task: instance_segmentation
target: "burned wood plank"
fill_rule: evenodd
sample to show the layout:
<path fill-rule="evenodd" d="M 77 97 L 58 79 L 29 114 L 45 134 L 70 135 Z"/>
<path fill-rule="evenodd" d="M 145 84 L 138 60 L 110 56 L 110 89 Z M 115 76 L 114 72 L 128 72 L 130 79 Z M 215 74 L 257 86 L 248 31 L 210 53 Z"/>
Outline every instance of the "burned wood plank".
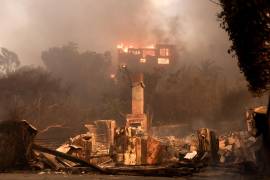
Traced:
<path fill-rule="evenodd" d="M 38 151 L 54 155 L 54 156 L 62 158 L 70 161 L 76 163 L 80 164 L 81 166 L 90 167 L 94 170 L 98 171 L 99 172 L 103 172 L 105 171 L 101 168 L 93 164 L 89 163 L 85 161 L 70 155 L 54 150 L 49 149 L 45 147 L 43 147 L 39 145 L 33 144 L 32 148 L 37 151 Z"/>
<path fill-rule="evenodd" d="M 39 160 L 43 162 L 47 166 L 51 169 L 54 170 L 59 170 L 60 168 L 60 167 L 51 156 L 46 153 L 41 153 L 39 156 Z"/>

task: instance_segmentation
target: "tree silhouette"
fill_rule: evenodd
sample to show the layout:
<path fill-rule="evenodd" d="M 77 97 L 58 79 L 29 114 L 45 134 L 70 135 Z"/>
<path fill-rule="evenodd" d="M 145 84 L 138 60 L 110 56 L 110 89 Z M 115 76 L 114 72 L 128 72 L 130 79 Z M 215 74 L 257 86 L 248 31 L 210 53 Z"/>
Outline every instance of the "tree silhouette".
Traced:
<path fill-rule="evenodd" d="M 13 72 L 15 72 L 18 67 L 19 67 L 20 63 L 19 59 L 16 53 L 12 52 L 5 48 L 1 48 L 0 59 L 0 70 L 3 75 L 8 75 Z"/>
<path fill-rule="evenodd" d="M 220 0 L 223 11 L 218 15 L 221 21 L 221 27 L 227 31 L 232 42 L 232 46 L 229 52 L 234 52 L 238 58 L 238 62 L 240 69 L 244 74 L 249 84 L 249 88 L 254 94 L 261 95 L 270 90 L 270 0 Z M 262 133 L 264 145 L 262 149 L 263 159 L 265 166 L 269 171 L 270 167 L 270 99 L 269 95 L 269 100 L 266 123 L 267 125 Z"/>
<path fill-rule="evenodd" d="M 254 93 L 260 95 L 270 89 L 270 0 L 220 0 L 221 5 L 223 10 L 219 15 L 221 22 L 221 27 L 227 31 L 232 42 L 232 46 L 229 52 L 234 52 L 238 58 L 238 62 L 240 69 L 244 74 L 249 84 L 249 89 Z"/>

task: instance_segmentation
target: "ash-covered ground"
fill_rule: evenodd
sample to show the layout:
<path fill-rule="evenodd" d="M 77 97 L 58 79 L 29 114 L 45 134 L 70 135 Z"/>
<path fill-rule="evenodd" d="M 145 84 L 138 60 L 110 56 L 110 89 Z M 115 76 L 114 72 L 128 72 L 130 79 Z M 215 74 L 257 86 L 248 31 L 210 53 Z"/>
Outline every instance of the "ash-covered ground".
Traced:
<path fill-rule="evenodd" d="M 269 179 L 268 177 L 264 177 L 259 175 L 249 174 L 239 172 L 237 168 L 232 168 L 208 167 L 203 169 L 199 172 L 192 175 L 193 176 L 175 177 L 156 177 L 134 176 L 127 176 L 111 175 L 89 174 L 82 174 L 78 175 L 70 174 L 53 174 L 41 172 L 42 173 L 25 173 L 21 172 L 11 173 L 6 173 L 0 174 L 0 179 L 3 180 L 75 180 L 73 179 L 80 180 L 101 180 L 105 179 L 116 180 L 135 180 L 139 179 L 152 180 L 174 179 L 185 180 L 204 180 L 208 179 L 213 180 L 248 180 L 265 179 Z"/>

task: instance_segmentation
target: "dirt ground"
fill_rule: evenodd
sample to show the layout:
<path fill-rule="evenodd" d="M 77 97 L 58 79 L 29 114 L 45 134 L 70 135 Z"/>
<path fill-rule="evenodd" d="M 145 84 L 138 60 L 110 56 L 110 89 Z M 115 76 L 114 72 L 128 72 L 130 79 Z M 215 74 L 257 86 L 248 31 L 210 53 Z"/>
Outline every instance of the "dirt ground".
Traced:
<path fill-rule="evenodd" d="M 178 177 L 173 178 L 165 177 L 153 177 L 131 176 L 125 176 L 105 175 L 87 174 L 81 175 L 59 174 L 52 173 L 50 174 L 41 172 L 39 173 L 25 173 L 21 172 L 9 173 L 4 173 L 0 174 L 0 180 L 127 180 L 125 179 L 132 180 L 142 179 L 147 180 L 161 180 L 168 179 L 191 180 L 209 180 L 207 179 L 214 180 L 249 180 L 266 179 L 270 179 L 270 178 L 257 176 L 253 175 L 249 175 L 245 174 L 245 175 L 235 171 L 235 169 L 227 168 L 206 168 L 201 171 L 201 172 L 193 174 L 192 176 Z"/>

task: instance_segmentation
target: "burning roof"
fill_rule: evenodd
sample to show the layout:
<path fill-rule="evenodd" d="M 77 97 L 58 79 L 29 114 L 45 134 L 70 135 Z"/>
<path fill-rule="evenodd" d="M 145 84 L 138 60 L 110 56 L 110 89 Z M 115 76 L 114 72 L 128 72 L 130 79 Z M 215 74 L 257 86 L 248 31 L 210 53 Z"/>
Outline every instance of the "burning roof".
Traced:
<path fill-rule="evenodd" d="M 119 65 L 126 65 L 134 69 L 141 68 L 139 69 L 143 71 L 151 69 L 154 67 L 167 66 L 169 66 L 175 63 L 176 59 L 176 53 L 175 46 L 170 44 L 160 44 L 152 45 L 141 47 L 136 47 L 132 45 L 125 45 L 122 43 L 117 45 L 118 55 L 118 59 Z"/>

